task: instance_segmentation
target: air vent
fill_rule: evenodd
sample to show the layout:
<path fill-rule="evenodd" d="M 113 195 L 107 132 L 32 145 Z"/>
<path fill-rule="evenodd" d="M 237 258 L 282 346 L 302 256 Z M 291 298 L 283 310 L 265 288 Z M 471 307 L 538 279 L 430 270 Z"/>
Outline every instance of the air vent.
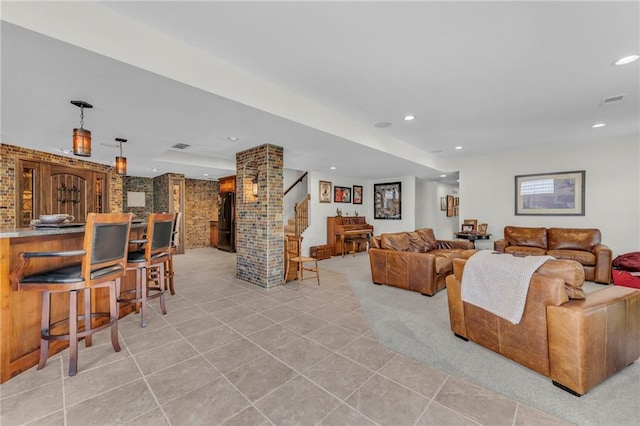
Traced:
<path fill-rule="evenodd" d="M 602 99 L 599 106 L 601 108 L 607 108 L 618 104 L 622 102 L 625 95 L 616 95 L 618 96 L 614 96 Z"/>
<path fill-rule="evenodd" d="M 178 143 L 172 146 L 172 148 L 174 148 L 183 150 L 191 146 L 192 145 L 182 143 Z"/>

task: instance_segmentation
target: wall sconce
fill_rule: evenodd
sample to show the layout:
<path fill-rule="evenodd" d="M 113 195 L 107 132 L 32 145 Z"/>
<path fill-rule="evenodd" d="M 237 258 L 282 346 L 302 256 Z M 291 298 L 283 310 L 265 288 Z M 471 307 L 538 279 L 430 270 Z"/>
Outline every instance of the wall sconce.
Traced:
<path fill-rule="evenodd" d="M 258 174 L 256 171 L 256 174 L 252 180 L 252 195 L 255 197 L 259 196 L 258 195 Z"/>
<path fill-rule="evenodd" d="M 73 154 L 78 156 L 89 157 L 91 156 L 91 132 L 83 128 L 84 108 L 93 108 L 92 104 L 82 101 L 71 101 L 71 103 L 80 108 L 80 128 L 73 128 Z"/>
<path fill-rule="evenodd" d="M 127 141 L 127 139 L 119 138 L 115 138 L 116 141 L 119 142 L 120 152 L 120 156 L 116 156 L 115 161 L 115 165 L 116 173 L 119 175 L 126 175 L 127 171 L 127 162 L 126 158 L 122 156 L 122 143 L 128 142 Z"/>

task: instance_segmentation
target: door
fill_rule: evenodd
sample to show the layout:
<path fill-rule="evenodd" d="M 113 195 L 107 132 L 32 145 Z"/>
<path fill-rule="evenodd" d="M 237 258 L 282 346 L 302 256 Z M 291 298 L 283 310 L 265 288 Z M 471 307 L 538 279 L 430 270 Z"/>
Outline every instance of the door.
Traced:
<path fill-rule="evenodd" d="M 185 183 L 183 178 L 171 178 L 170 181 L 169 212 L 174 213 L 183 212 L 180 216 L 180 221 L 177 225 L 178 229 L 175 242 L 177 247 L 175 253 L 180 254 L 185 254 L 185 248 L 184 239 L 185 233 L 185 229 L 184 225 L 185 221 L 184 206 L 184 187 Z"/>
<path fill-rule="evenodd" d="M 231 192 L 221 193 L 221 202 L 219 207 L 218 228 L 218 249 L 231 252 L 235 250 L 234 232 L 234 221 L 235 209 L 234 202 L 235 194 Z"/>

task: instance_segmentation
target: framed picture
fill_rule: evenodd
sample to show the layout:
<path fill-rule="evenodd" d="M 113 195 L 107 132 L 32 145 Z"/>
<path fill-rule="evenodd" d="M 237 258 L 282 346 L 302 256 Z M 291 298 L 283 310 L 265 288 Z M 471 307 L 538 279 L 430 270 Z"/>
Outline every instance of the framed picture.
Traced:
<path fill-rule="evenodd" d="M 354 185 L 352 195 L 353 193 L 353 201 L 352 199 L 353 204 L 361 204 L 363 203 L 362 199 L 363 193 L 363 187 L 361 186 Z"/>
<path fill-rule="evenodd" d="M 487 234 L 488 224 L 486 223 L 480 223 L 482 224 L 478 224 L 478 229 L 477 231 L 479 235 L 483 235 Z"/>
<path fill-rule="evenodd" d="M 331 201 L 331 195 L 332 183 L 328 181 L 319 181 L 319 202 L 322 203 L 330 203 Z"/>
<path fill-rule="evenodd" d="M 467 225 L 471 225 L 472 227 L 471 231 L 477 231 L 477 226 L 478 222 L 477 219 L 464 219 L 463 222 L 463 224 Z"/>
<path fill-rule="evenodd" d="M 453 217 L 454 215 L 454 197 L 450 195 L 449 194 L 446 198 L 446 216 L 449 217 Z"/>
<path fill-rule="evenodd" d="M 463 223 L 461 226 L 461 232 L 466 233 L 472 233 L 474 230 L 473 225 L 469 223 Z"/>
<path fill-rule="evenodd" d="M 442 211 L 446 211 L 447 209 L 447 198 L 445 197 L 441 197 L 440 202 L 440 210 Z"/>
<path fill-rule="evenodd" d="M 537 174 L 515 176 L 515 215 L 564 215 L 585 216 L 585 170 L 582 171 L 575 171 Z"/>
<path fill-rule="evenodd" d="M 380 219 L 401 220 L 401 182 L 390 183 L 374 184 L 374 219 Z"/>
<path fill-rule="evenodd" d="M 338 186 L 334 186 L 334 202 L 341 203 L 351 203 L 351 188 L 347 187 Z"/>

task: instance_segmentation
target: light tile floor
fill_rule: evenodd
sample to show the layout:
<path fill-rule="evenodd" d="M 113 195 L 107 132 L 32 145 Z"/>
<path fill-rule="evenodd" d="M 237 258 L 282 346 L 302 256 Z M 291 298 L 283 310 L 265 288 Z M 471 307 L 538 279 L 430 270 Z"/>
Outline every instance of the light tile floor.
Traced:
<path fill-rule="evenodd" d="M 565 423 L 546 414 L 391 350 L 377 343 L 350 285 L 341 274 L 323 269 L 320 286 L 313 280 L 305 280 L 297 291 L 294 282 L 268 291 L 235 279 L 235 255 L 214 249 L 195 249 L 174 258 L 176 273 L 176 296 L 167 295 L 167 316 L 160 315 L 157 300 L 152 302 L 147 328 L 141 328 L 138 315 L 132 314 L 119 321 L 122 352 L 114 353 L 107 332 L 98 333 L 91 348 L 82 348 L 79 357 L 79 374 L 67 378 L 68 359 L 67 350 L 50 359 L 43 370 L 32 369 L 0 385 L 0 425 L 19 425 L 282 425 L 561 425 Z"/>

